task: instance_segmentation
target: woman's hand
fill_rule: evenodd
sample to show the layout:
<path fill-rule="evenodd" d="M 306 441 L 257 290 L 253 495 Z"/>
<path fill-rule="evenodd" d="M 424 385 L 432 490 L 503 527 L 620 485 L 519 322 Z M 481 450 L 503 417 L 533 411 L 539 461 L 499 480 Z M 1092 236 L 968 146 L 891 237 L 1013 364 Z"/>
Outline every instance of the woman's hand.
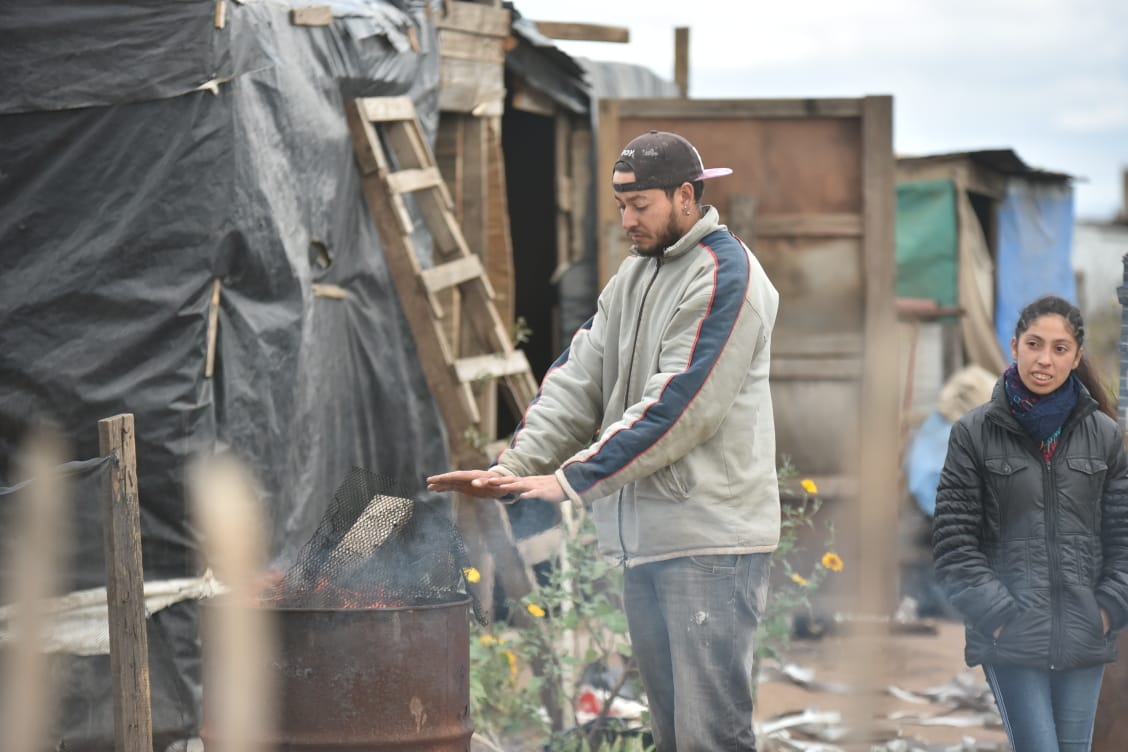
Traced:
<path fill-rule="evenodd" d="M 993 631 L 992 635 L 994 639 L 997 639 L 1003 629 L 1004 625 L 1000 625 Z"/>
<path fill-rule="evenodd" d="M 1111 621 L 1109 616 L 1106 610 L 1102 607 L 1100 610 L 1101 621 L 1102 621 L 1103 634 L 1107 635 L 1110 631 Z"/>

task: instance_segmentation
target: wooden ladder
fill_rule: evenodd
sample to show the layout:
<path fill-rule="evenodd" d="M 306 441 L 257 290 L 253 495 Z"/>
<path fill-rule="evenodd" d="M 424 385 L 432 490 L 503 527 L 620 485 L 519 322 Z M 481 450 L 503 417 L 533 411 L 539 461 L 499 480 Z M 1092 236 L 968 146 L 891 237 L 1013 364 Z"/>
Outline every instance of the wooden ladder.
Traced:
<path fill-rule="evenodd" d="M 524 353 L 515 348 L 494 304 L 494 293 L 479 257 L 471 252 L 456 219 L 453 202 L 420 127 L 411 101 L 407 96 L 356 99 L 346 103 L 347 115 L 366 200 L 383 242 L 386 261 L 419 353 L 423 371 L 447 427 L 452 464 L 467 467 L 482 466 L 505 445 L 496 438 L 495 394 L 499 392 L 517 418 L 536 395 L 537 384 Z M 414 225 L 405 197 L 410 193 L 433 240 L 433 266 L 423 269 L 412 236 Z"/>

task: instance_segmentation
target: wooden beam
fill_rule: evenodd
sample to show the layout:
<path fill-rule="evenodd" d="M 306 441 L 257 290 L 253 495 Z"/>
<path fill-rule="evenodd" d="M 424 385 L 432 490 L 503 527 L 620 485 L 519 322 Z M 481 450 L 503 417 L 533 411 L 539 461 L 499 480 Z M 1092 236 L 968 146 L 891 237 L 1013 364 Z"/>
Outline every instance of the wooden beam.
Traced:
<path fill-rule="evenodd" d="M 599 99 L 600 112 L 597 139 L 596 191 L 597 195 L 596 217 L 598 286 L 603 287 L 621 263 L 625 251 L 623 233 L 615 206 L 610 174 L 615 160 L 623 145 L 620 141 L 620 119 L 622 115 L 620 105 L 625 100 L 613 99 Z"/>
<path fill-rule="evenodd" d="M 676 27 L 675 34 L 674 79 L 682 98 L 688 97 L 689 93 L 689 27 Z"/>
<path fill-rule="evenodd" d="M 852 213 L 828 213 L 824 214 L 767 214 L 756 217 L 754 237 L 861 237 L 863 233 L 863 215 Z"/>
<path fill-rule="evenodd" d="M 351 297 L 350 293 L 346 289 L 334 284 L 324 283 L 312 283 L 312 291 L 315 297 L 319 297 L 337 300 L 346 300 Z"/>
<path fill-rule="evenodd" d="M 513 109 L 554 118 L 557 108 L 555 103 L 546 93 L 527 85 L 519 78 L 515 77 L 511 89 L 512 93 L 511 100 L 511 105 Z"/>
<path fill-rule="evenodd" d="M 392 190 L 400 194 L 411 193 L 438 186 L 443 183 L 442 176 L 437 167 L 428 168 L 411 168 L 389 173 L 387 177 L 388 183 Z"/>
<path fill-rule="evenodd" d="M 299 8 L 295 8 L 290 11 L 290 18 L 292 25 L 299 26 L 326 26 L 331 25 L 333 20 L 332 11 L 330 6 L 320 5 L 322 6 L 311 6 Z"/>
<path fill-rule="evenodd" d="M 445 3 L 446 13 L 436 20 L 436 27 L 440 29 L 456 29 L 468 32 L 505 38 L 509 33 L 511 22 L 511 14 L 509 10 L 472 3 L 453 0 Z"/>
<path fill-rule="evenodd" d="M 628 27 L 583 23 L 536 21 L 535 25 L 541 34 L 552 39 L 620 43 L 628 43 L 630 39 L 630 32 Z"/>
<path fill-rule="evenodd" d="M 414 118 L 414 106 L 410 97 L 401 96 L 399 97 L 373 97 L 356 100 L 362 109 L 365 119 L 372 122 L 380 122 L 408 120 Z"/>
<path fill-rule="evenodd" d="M 100 454 L 114 457 L 114 465 L 109 474 L 103 509 L 104 540 L 115 736 L 115 749 L 121 752 L 149 752 L 153 749 L 150 686 L 141 545 L 139 501 L 133 414 L 121 414 L 98 421 Z"/>
<path fill-rule="evenodd" d="M 807 118 L 816 117 L 841 118 L 858 118 L 862 111 L 862 100 L 855 98 L 827 99 L 759 99 L 755 100 L 709 99 L 634 98 L 617 100 L 620 117 L 625 119 L 644 118 L 698 118 L 705 119 L 728 118 L 738 119 L 757 118 Z"/>
<path fill-rule="evenodd" d="M 212 378 L 214 373 L 214 366 L 217 347 L 218 319 L 221 291 L 221 281 L 218 277 L 213 280 L 212 291 L 209 306 L 206 340 L 205 378 Z"/>
<path fill-rule="evenodd" d="M 455 367 L 459 380 L 464 383 L 469 383 L 483 379 L 494 379 L 504 376 L 519 373 L 529 368 L 524 351 L 520 350 L 513 350 L 507 354 L 490 354 L 465 357 L 455 361 Z"/>
<path fill-rule="evenodd" d="M 427 291 L 433 293 L 456 286 L 472 279 L 480 277 L 484 272 L 480 258 L 476 255 L 470 255 L 426 269 L 421 271 L 420 276 Z"/>
<path fill-rule="evenodd" d="M 503 40 L 498 37 L 467 32 L 457 29 L 438 29 L 438 35 L 440 55 L 444 58 L 484 61 L 499 64 L 504 63 L 505 52 L 503 48 Z"/>

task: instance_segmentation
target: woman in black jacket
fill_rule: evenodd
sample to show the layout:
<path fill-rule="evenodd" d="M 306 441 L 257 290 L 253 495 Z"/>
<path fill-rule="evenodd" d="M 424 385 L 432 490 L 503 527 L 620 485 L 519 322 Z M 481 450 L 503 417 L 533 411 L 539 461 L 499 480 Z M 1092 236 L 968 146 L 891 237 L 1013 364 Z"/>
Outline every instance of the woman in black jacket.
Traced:
<path fill-rule="evenodd" d="M 996 384 L 991 401 L 971 411 L 954 425 L 938 489 L 932 548 L 939 580 L 966 623 L 965 657 L 969 666 L 982 664 L 1015 752 L 1088 752 L 1104 664 L 1115 659 L 1115 633 L 1128 622 L 1128 460 L 1111 401 L 1083 358 L 1084 328 L 1079 310 L 1061 298 L 1047 295 L 1022 310 L 1011 344 L 1014 362 Z"/>

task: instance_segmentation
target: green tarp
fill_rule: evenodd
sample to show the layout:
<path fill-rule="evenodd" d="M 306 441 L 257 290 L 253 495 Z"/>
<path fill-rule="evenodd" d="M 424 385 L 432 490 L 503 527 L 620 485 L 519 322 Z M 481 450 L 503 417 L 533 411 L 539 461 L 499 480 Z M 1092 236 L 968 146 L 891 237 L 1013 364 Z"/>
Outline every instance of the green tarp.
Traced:
<path fill-rule="evenodd" d="M 955 306 L 957 302 L 957 221 L 954 184 L 948 180 L 898 183 L 896 190 L 896 262 L 897 268 L 896 293 L 898 297 L 933 299 L 942 307 Z"/>

